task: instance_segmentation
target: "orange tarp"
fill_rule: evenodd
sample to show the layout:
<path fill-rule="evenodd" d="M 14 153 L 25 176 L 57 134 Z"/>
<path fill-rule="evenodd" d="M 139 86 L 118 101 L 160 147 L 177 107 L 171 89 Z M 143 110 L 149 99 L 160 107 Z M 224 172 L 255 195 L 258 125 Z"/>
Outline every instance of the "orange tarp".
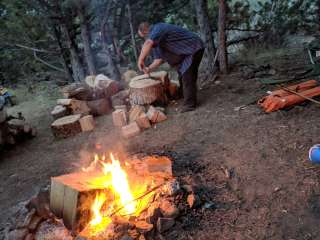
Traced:
<path fill-rule="evenodd" d="M 262 107 L 264 111 L 269 113 L 275 111 L 291 106 L 297 104 L 304 102 L 306 99 L 302 97 L 289 92 L 284 90 L 277 90 L 273 92 L 270 95 L 259 100 L 258 105 Z M 289 87 L 288 88 L 294 91 L 298 92 L 302 95 L 307 97 L 311 97 L 319 96 L 320 94 L 320 87 L 314 87 L 314 81 L 317 85 L 317 83 L 314 79 L 310 81 L 304 83 Z"/>

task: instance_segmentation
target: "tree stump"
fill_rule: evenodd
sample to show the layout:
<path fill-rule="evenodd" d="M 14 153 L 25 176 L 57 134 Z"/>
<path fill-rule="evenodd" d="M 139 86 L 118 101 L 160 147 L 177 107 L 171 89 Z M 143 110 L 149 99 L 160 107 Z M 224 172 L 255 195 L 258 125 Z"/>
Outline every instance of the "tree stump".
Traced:
<path fill-rule="evenodd" d="M 58 119 L 52 123 L 51 128 L 54 136 L 58 138 L 64 138 L 75 135 L 81 132 L 82 132 L 81 126 L 79 121 L 81 117 L 81 114 L 76 114 L 78 115 L 72 115 L 68 116 Z"/>
<path fill-rule="evenodd" d="M 146 75 L 142 75 L 137 77 L 133 79 L 132 80 L 129 85 L 130 89 L 130 101 L 132 105 L 139 105 L 152 104 L 152 103 L 157 101 L 162 102 L 166 102 L 166 98 L 164 88 L 161 81 L 157 80 L 154 80 L 145 76 Z"/>
<path fill-rule="evenodd" d="M 88 115 L 86 116 L 81 118 L 80 121 L 81 128 L 83 132 L 92 131 L 95 127 L 95 123 L 94 119 L 92 115 Z"/>

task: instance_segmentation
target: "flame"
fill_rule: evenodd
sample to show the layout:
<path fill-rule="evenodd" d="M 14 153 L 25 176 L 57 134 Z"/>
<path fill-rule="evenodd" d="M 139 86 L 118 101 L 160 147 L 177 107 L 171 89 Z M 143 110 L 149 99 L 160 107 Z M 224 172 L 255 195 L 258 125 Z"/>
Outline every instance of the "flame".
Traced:
<path fill-rule="evenodd" d="M 121 203 L 124 207 L 126 215 L 127 214 L 132 214 L 134 213 L 136 209 L 135 204 L 133 201 L 134 199 L 130 190 L 127 176 L 126 172 L 122 169 L 119 161 L 115 159 L 112 153 L 110 155 L 112 162 L 111 164 L 107 164 L 103 163 L 103 171 L 106 175 L 110 173 L 111 173 L 112 179 L 112 187 L 115 192 L 119 195 Z"/>
<path fill-rule="evenodd" d="M 106 200 L 106 196 L 102 193 L 99 193 L 96 197 L 92 206 L 91 209 L 94 215 L 92 220 L 90 221 L 90 225 L 95 226 L 102 223 L 103 217 L 100 212 L 102 207 Z"/>
<path fill-rule="evenodd" d="M 96 154 L 94 160 L 89 167 L 82 169 L 86 171 L 96 170 L 98 166 L 103 168 L 102 169 L 104 177 L 97 179 L 93 184 L 109 190 L 109 191 L 104 191 L 96 195 L 95 199 L 91 207 L 92 217 L 87 228 L 91 235 L 95 235 L 107 229 L 107 228 L 112 222 L 112 217 L 117 215 L 122 216 L 136 216 L 142 212 L 152 199 L 153 195 L 151 194 L 138 201 L 135 200 L 147 191 L 147 187 L 148 185 L 144 179 L 138 184 L 133 184 L 134 189 L 131 189 L 129 183 L 128 176 L 124 168 L 122 168 L 120 161 L 115 158 L 111 152 L 110 157 L 111 161 L 106 163 L 106 158 L 104 154 L 100 159 Z M 114 194 L 112 201 L 110 197 L 110 190 Z M 131 164 L 124 162 L 124 166 L 127 167 Z"/>

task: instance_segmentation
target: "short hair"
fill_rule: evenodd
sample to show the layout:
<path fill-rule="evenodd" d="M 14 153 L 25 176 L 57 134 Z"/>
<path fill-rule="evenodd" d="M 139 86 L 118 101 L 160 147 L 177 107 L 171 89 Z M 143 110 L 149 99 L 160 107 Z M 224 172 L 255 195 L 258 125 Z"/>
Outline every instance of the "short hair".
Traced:
<path fill-rule="evenodd" d="M 150 24 L 147 22 L 143 22 L 139 24 L 138 30 L 141 32 L 143 32 L 150 27 Z"/>

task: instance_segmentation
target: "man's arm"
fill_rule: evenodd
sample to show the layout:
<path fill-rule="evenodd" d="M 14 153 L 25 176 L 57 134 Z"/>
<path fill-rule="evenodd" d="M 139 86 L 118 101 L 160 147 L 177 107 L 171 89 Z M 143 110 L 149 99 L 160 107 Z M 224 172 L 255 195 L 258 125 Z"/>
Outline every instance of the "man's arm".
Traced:
<path fill-rule="evenodd" d="M 145 68 L 144 73 L 147 74 L 158 68 L 164 61 L 161 59 L 155 59 L 149 66 Z"/>
<path fill-rule="evenodd" d="M 145 59 L 150 53 L 154 43 L 152 40 L 148 39 L 149 40 L 146 40 L 142 48 L 138 61 L 138 66 L 140 71 L 143 71 L 144 67 L 144 63 Z"/>

